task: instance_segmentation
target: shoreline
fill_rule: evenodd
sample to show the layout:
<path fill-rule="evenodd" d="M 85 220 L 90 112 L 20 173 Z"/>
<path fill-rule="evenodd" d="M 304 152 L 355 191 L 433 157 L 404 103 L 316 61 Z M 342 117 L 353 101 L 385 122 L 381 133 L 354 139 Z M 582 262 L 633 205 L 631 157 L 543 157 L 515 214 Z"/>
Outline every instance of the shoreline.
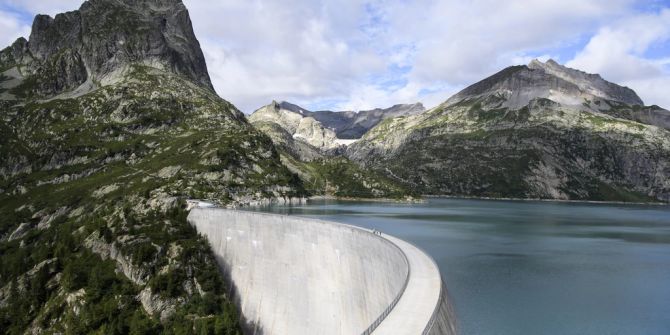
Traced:
<path fill-rule="evenodd" d="M 591 200 L 550 199 L 534 198 L 493 197 L 482 197 L 458 195 L 443 195 L 425 194 L 418 198 L 410 198 L 413 200 L 386 198 L 372 198 L 350 197 L 324 196 L 323 195 L 307 197 L 307 201 L 316 200 L 360 201 L 371 202 L 404 203 L 408 204 L 419 203 L 426 203 L 430 199 L 436 199 L 440 198 L 451 199 L 476 200 L 507 201 L 534 202 L 546 202 L 569 203 L 599 204 L 622 205 L 637 205 L 660 206 L 670 206 L 670 202 L 637 202 L 615 201 Z"/>
<path fill-rule="evenodd" d="M 429 198 L 442 198 L 453 199 L 476 200 L 508 201 L 538 202 L 547 202 L 570 203 L 604 204 L 633 205 L 642 205 L 665 206 L 670 206 L 670 202 L 637 202 L 615 201 L 593 200 L 581 200 L 559 199 L 526 198 L 500 197 L 483 197 L 467 196 L 445 195 L 422 195 L 422 197 Z"/>
<path fill-rule="evenodd" d="M 425 194 L 418 198 L 413 197 L 399 198 L 374 198 L 352 197 L 342 197 L 327 195 L 319 195 L 300 198 L 283 199 L 283 201 L 276 201 L 278 198 L 259 200 L 232 206 L 223 206 L 219 204 L 218 206 L 223 207 L 237 208 L 242 207 L 261 207 L 278 205 L 289 206 L 299 204 L 305 204 L 311 201 L 317 201 L 322 200 L 327 201 L 331 200 L 335 201 L 352 202 L 388 203 L 405 204 L 420 204 L 428 202 L 428 199 L 451 199 L 474 200 L 503 201 L 528 202 L 542 202 L 596 204 L 621 205 L 667 206 L 670 206 L 670 202 L 636 202 L 614 201 L 588 200 L 552 199 L 532 198 L 494 197 L 482 197 L 458 195 L 445 195 Z"/>
<path fill-rule="evenodd" d="M 424 203 L 427 201 L 423 195 L 419 198 L 412 197 L 398 198 L 374 198 L 352 197 L 342 197 L 325 195 L 319 195 L 307 197 L 307 201 L 316 200 L 327 200 L 350 201 L 355 201 L 376 202 L 399 203 L 405 203 L 409 204 L 416 203 Z"/>

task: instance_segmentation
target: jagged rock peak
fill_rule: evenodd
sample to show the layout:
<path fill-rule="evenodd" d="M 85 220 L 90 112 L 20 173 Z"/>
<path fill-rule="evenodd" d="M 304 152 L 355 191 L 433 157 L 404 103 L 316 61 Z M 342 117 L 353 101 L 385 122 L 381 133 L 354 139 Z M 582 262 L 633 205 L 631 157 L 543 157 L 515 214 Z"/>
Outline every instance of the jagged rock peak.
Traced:
<path fill-rule="evenodd" d="M 533 99 L 546 98 L 565 105 L 580 105 L 587 100 L 598 100 L 602 99 L 624 103 L 630 105 L 643 105 L 642 101 L 633 90 L 606 81 L 596 74 L 590 74 L 563 66 L 552 60 L 543 63 L 538 60 L 533 60 L 527 65 L 509 67 L 489 77 L 466 88 L 447 100 L 447 106 L 468 99 L 490 97 L 492 101 L 504 100 L 502 107 L 519 108 L 526 106 Z"/>
<path fill-rule="evenodd" d="M 52 18 L 46 15 L 37 15 L 34 20 L 31 33 L 24 52 L 16 52 L 17 45 L 22 43 L 21 38 L 11 47 L 13 51 L 11 58 L 6 49 L 2 51 L 2 65 L 18 65 L 23 72 L 51 79 L 40 84 L 39 91 L 45 95 L 51 95 L 72 89 L 88 81 L 100 82 L 131 63 L 141 63 L 181 75 L 200 85 L 213 90 L 202 51 L 193 31 L 188 11 L 180 0 L 91 0 L 83 3 L 79 10 L 59 14 Z"/>
<path fill-rule="evenodd" d="M 306 115 L 311 112 L 299 106 L 286 101 L 282 101 L 277 105 L 282 109 L 287 110 L 293 112 L 303 115 Z"/>
<path fill-rule="evenodd" d="M 528 65 L 528 68 L 534 70 L 540 70 L 546 73 L 560 78 L 577 85 L 583 91 L 598 97 L 626 103 L 632 105 L 643 105 L 643 101 L 639 97 L 633 90 L 627 87 L 623 87 L 605 80 L 598 74 L 592 74 L 588 73 L 561 65 L 552 59 L 548 60 L 544 63 L 534 58 Z"/>

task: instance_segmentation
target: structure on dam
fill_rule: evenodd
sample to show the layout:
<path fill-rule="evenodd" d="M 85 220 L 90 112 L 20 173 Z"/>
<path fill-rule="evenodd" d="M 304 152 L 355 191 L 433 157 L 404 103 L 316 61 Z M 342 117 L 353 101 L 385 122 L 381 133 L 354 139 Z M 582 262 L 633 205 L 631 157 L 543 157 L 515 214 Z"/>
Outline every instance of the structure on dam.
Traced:
<path fill-rule="evenodd" d="M 363 228 L 312 219 L 214 208 L 196 208 L 191 210 L 188 219 L 208 240 L 217 258 L 220 267 L 231 283 L 230 290 L 243 315 L 247 334 L 283 334 L 393 334 L 397 335 L 440 334 L 455 334 L 453 314 L 437 266 L 429 256 L 409 243 L 387 235 L 381 236 Z"/>

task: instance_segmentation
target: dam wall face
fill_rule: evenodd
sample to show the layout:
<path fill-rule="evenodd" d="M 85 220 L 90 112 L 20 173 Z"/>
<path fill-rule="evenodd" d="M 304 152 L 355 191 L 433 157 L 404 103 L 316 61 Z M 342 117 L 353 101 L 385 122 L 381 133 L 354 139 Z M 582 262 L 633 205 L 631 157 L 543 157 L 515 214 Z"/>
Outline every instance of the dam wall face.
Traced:
<path fill-rule="evenodd" d="M 428 324 L 423 333 L 426 335 L 454 335 L 458 333 L 457 330 L 455 311 L 450 303 L 446 288 L 443 283 L 442 285 L 438 304 Z"/>
<path fill-rule="evenodd" d="M 410 265 L 406 256 L 398 246 L 379 236 L 357 227 L 303 218 L 210 208 L 194 208 L 187 219 L 209 242 L 220 266 L 232 284 L 231 291 L 245 319 L 248 334 L 360 334 L 371 330 L 370 326 L 383 318 L 398 300 L 407 285 L 410 273 Z"/>

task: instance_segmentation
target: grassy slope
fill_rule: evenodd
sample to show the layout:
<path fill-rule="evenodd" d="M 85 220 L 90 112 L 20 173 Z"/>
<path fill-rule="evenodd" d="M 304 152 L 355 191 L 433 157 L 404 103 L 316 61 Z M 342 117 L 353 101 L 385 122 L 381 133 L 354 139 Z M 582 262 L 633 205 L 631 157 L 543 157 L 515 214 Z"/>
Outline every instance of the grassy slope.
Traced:
<path fill-rule="evenodd" d="M 26 105 L 2 102 L 0 153 L 6 158 L 0 164 L 0 215 L 3 219 L 0 224 L 0 328 L 11 334 L 23 333 L 27 328 L 56 332 L 114 334 L 157 332 L 179 334 L 198 333 L 239 334 L 239 318 L 226 296 L 225 286 L 207 245 L 186 222 L 182 198 L 187 197 L 210 198 L 225 203 L 281 196 L 302 196 L 304 192 L 299 180 L 282 165 L 270 139 L 254 130 L 234 107 L 212 93 L 176 76 L 141 66 L 135 66 L 120 83 L 99 89 L 79 98 L 44 102 L 29 94 L 31 81 L 16 89 L 24 94 Z M 137 297 L 142 291 L 149 292 L 152 299 L 176 307 L 159 322 L 159 314 L 148 315 Z M 11 242 L 7 239 L 22 223 L 30 228 L 26 235 Z M 101 246 L 121 253 L 113 260 L 99 250 Z M 127 263 L 125 276 L 120 270 L 122 261 Z"/>
<path fill-rule="evenodd" d="M 647 179 L 655 192 L 663 192 L 660 182 L 654 180 L 655 172 L 636 170 L 639 163 L 663 169 L 659 162 L 670 161 L 667 145 L 670 136 L 663 130 L 634 122 L 595 113 L 564 110 L 549 100 L 539 100 L 535 105 L 516 111 L 482 107 L 482 102 L 468 101 L 447 108 L 439 107 L 423 116 L 421 120 L 400 119 L 382 123 L 365 136 L 370 143 L 389 143 L 394 134 L 406 134 L 405 141 L 388 157 L 373 156 L 369 163 L 374 167 L 386 167 L 415 190 L 422 193 L 490 197 L 557 198 L 615 201 L 657 201 L 632 183 L 629 176 Z M 546 183 L 542 180 L 549 180 L 556 192 L 546 192 Z"/>
<path fill-rule="evenodd" d="M 362 168 L 345 157 L 328 157 L 306 162 L 300 161 L 289 155 L 282 155 L 284 163 L 299 175 L 303 181 L 305 187 L 312 195 L 331 196 L 345 198 L 373 198 L 404 199 L 410 197 L 418 197 L 419 195 L 389 178 L 377 173 Z"/>

